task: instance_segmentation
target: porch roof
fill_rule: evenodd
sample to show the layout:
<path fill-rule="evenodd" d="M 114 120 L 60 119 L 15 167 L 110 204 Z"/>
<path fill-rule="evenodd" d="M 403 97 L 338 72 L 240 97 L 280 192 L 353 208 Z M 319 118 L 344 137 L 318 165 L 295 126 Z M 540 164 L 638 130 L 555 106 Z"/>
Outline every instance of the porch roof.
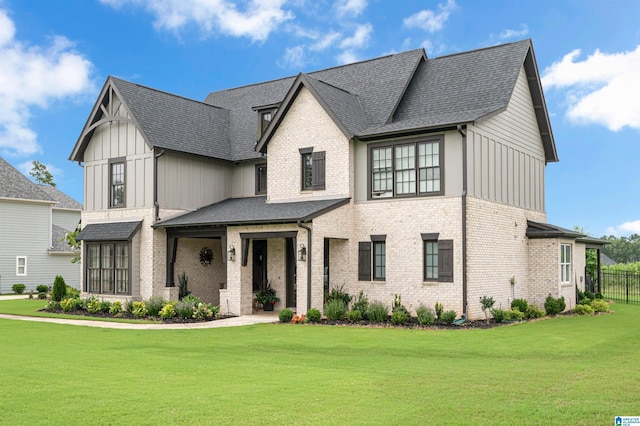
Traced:
<path fill-rule="evenodd" d="M 348 203 L 351 198 L 300 201 L 298 202 L 266 203 L 266 197 L 233 198 L 209 205 L 192 212 L 159 222 L 153 227 L 165 228 L 199 226 L 218 226 L 275 223 L 294 223 L 298 221 L 307 222 L 323 214 Z"/>
<path fill-rule="evenodd" d="M 142 222 L 143 221 L 129 221 L 125 222 L 117 222 L 95 223 L 87 224 L 76 237 L 76 241 L 119 241 L 130 240 L 131 238 L 139 228 Z"/>
<path fill-rule="evenodd" d="M 588 236 L 578 232 L 550 224 L 536 222 L 530 220 L 526 221 L 528 225 L 526 233 L 527 237 L 532 239 L 539 238 L 562 238 L 573 239 L 580 243 L 584 243 L 589 248 L 598 248 L 608 243 L 607 241 Z"/>

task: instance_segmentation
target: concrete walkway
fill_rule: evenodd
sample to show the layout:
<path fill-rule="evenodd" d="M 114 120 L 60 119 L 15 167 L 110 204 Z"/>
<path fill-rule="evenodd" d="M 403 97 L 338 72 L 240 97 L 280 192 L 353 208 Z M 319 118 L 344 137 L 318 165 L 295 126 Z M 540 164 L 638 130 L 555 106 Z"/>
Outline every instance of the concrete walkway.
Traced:
<path fill-rule="evenodd" d="M 21 316 L 17 315 L 0 314 L 1 319 L 17 320 L 63 324 L 93 327 L 117 329 L 154 330 L 181 329 L 202 329 L 241 326 L 251 325 L 265 323 L 279 322 L 277 314 L 265 314 L 261 313 L 254 315 L 245 315 L 212 321 L 194 323 L 176 324 L 141 324 L 85 320 Z M 0 296 L 0 300 L 25 299 L 29 296 L 20 295 L 18 296 Z"/>

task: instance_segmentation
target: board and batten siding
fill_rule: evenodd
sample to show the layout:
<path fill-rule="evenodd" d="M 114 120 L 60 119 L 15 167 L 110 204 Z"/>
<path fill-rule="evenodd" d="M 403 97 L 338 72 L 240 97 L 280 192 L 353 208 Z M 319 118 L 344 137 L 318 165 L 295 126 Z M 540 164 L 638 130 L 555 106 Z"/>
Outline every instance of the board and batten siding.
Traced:
<path fill-rule="evenodd" d="M 96 129 L 84 153 L 85 207 L 86 211 L 103 210 L 109 209 L 109 159 L 126 158 L 125 174 L 126 208 L 153 207 L 153 153 L 136 127 L 131 121 L 115 122 L 103 124 Z M 114 96 L 114 102 L 120 105 L 114 105 L 113 110 L 118 110 L 116 115 L 131 119 L 129 112 Z"/>
<path fill-rule="evenodd" d="M 195 156 L 170 153 L 166 153 L 158 158 L 158 202 L 163 209 L 193 210 L 231 197 L 232 179 L 232 166 L 222 161 Z"/>
<path fill-rule="evenodd" d="M 544 185 L 545 155 L 524 68 L 521 68 L 514 91 L 507 109 L 502 113 L 469 127 L 467 132 L 468 186 L 468 195 L 536 211 L 544 211 Z"/>

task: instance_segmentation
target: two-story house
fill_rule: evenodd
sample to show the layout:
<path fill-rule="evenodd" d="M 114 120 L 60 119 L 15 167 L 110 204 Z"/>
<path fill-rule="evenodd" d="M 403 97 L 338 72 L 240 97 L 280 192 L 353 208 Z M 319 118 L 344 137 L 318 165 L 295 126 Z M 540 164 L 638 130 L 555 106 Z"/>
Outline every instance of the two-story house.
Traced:
<path fill-rule="evenodd" d="M 0 294 L 11 293 L 13 284 L 25 284 L 27 291 L 34 291 L 38 285 L 52 286 L 56 275 L 61 275 L 67 284 L 80 289 L 80 264 L 70 262 L 77 254 L 64 239 L 67 232 L 75 230 L 80 221 L 82 205 L 53 186 L 35 184 L 0 157 Z"/>
<path fill-rule="evenodd" d="M 584 287 L 585 247 L 599 244 L 577 233 L 545 223 L 545 166 L 558 160 L 531 41 L 523 41 L 431 59 L 420 49 L 277 80 L 210 93 L 202 103 L 109 76 L 70 157 L 85 167 L 85 207 L 79 239 L 83 241 L 83 291 L 106 298 L 151 297 L 177 298 L 177 274 L 186 273 L 190 291 L 234 314 L 251 314 L 254 294 L 268 280 L 281 298 L 275 309 L 290 307 L 304 313 L 311 307 L 322 308 L 326 293 L 337 285 L 355 295 L 361 290 L 371 299 L 390 304 L 397 293 L 411 310 L 423 303 L 431 307 L 437 302 L 471 318 L 483 316 L 478 299 L 487 294 L 506 306 L 515 297 L 542 304 L 548 294 L 574 299 L 576 285 Z"/>

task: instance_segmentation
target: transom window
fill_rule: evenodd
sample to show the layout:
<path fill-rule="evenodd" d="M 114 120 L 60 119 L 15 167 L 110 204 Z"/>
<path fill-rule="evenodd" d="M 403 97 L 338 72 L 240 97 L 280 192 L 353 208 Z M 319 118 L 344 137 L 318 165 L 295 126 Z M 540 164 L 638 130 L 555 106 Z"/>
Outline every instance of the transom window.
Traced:
<path fill-rule="evenodd" d="M 442 143 L 442 137 L 434 139 L 398 143 L 385 146 L 379 145 L 372 145 L 369 152 L 371 173 L 370 180 L 370 198 L 401 196 L 438 195 L 442 193 L 442 181 L 441 177 L 443 160 Z"/>
<path fill-rule="evenodd" d="M 129 253 L 129 242 L 116 242 L 114 243 L 87 243 L 87 268 L 86 291 L 90 293 L 109 294 L 131 294 L 130 282 Z"/>
<path fill-rule="evenodd" d="M 124 158 L 110 161 L 110 207 L 114 208 L 125 207 L 125 165 Z"/>
<path fill-rule="evenodd" d="M 560 249 L 561 253 L 560 254 L 561 276 L 561 283 L 571 283 L 571 244 L 561 244 Z"/>

